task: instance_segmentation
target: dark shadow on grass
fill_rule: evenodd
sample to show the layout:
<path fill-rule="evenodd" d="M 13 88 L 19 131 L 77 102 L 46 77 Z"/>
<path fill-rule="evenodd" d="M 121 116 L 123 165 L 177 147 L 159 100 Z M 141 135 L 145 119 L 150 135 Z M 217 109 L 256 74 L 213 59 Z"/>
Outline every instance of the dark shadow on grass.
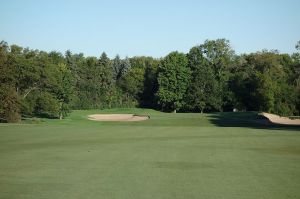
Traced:
<path fill-rule="evenodd" d="M 282 130 L 299 131 L 300 134 L 300 126 L 284 125 L 277 124 L 271 123 L 268 119 L 263 116 L 257 114 L 259 113 L 255 112 L 223 112 L 221 113 L 213 113 L 208 116 L 211 123 L 217 126 L 224 127 L 245 127 L 259 129 L 263 129 Z"/>

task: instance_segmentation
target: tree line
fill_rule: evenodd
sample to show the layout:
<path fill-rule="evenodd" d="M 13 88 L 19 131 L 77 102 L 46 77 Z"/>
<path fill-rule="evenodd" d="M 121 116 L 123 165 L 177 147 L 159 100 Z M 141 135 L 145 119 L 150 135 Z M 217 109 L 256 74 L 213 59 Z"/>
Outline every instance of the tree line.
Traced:
<path fill-rule="evenodd" d="M 86 57 L 81 53 L 77 54 L 67 51 L 63 54 L 55 51 L 47 52 L 25 48 L 15 45 L 10 46 L 3 40 L 0 45 L 0 120 L 6 122 L 18 122 L 23 117 L 32 117 L 63 118 L 73 109 L 98 109 L 122 107 L 139 107 L 152 108 L 170 112 L 173 111 L 194 112 L 230 111 L 234 109 L 242 111 L 263 111 L 275 113 L 281 115 L 300 115 L 300 40 L 296 46 L 296 52 L 292 54 L 282 54 L 275 50 L 271 51 L 264 50 L 260 52 L 238 55 L 234 51 L 227 39 L 218 39 L 216 40 L 206 40 L 203 44 L 192 47 L 187 54 L 176 52 L 172 52 L 163 58 L 159 59 L 143 56 L 121 59 L 118 55 L 111 60 L 104 52 L 98 57 Z"/>

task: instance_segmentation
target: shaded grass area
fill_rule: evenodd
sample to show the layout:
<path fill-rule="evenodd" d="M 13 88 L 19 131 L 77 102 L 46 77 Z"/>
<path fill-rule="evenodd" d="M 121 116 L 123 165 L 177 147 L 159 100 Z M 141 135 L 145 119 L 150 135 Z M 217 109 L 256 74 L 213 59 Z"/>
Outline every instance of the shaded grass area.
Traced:
<path fill-rule="evenodd" d="M 257 123 L 257 113 L 217 113 L 213 114 L 163 113 L 147 109 L 115 109 L 113 110 L 103 110 L 75 111 L 65 120 L 50 120 L 44 119 L 36 124 L 23 123 L 19 124 L 0 124 L 0 198 L 58 198 L 126 198 L 130 199 L 157 198 L 167 199 L 186 198 L 224 198 L 228 199 L 255 198 L 269 198 L 276 199 L 300 197 L 300 128 L 295 128 L 274 126 L 263 123 Z M 99 122 L 87 120 L 87 115 L 97 113 L 122 113 L 145 114 L 150 115 L 150 120 L 135 122 Z"/>
<path fill-rule="evenodd" d="M 238 112 L 234 113 L 230 112 L 225 112 L 221 113 L 217 113 L 211 114 L 208 116 L 213 124 L 217 126 L 226 127 L 241 127 L 254 128 L 278 130 L 293 130 L 298 131 L 300 130 L 300 126 L 287 125 L 281 124 L 274 124 L 269 121 L 268 118 L 258 114 L 257 112 Z"/>

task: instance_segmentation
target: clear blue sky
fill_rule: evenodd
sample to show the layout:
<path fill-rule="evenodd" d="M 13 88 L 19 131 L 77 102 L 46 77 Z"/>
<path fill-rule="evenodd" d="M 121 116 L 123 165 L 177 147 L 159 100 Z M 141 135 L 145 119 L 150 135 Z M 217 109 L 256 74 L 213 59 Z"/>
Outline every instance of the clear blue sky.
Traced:
<path fill-rule="evenodd" d="M 103 50 L 111 57 L 118 54 L 122 56 L 147 55 L 157 57 L 164 56 L 170 52 L 176 50 L 187 53 L 191 47 L 202 43 L 207 39 L 225 38 L 230 40 L 233 47 L 237 53 L 254 52 L 264 49 L 277 49 L 281 52 L 288 53 L 294 52 L 296 42 L 300 39 L 300 0 L 193 0 L 177 0 L 150 0 L 146 1 L 140 0 L 70 0 L 66 1 L 62 0 L 0 0 L 0 40 L 4 40 L 11 44 L 16 44 L 26 47 L 48 51 L 55 50 L 62 52 L 68 49 L 75 53 L 81 52 L 89 56 L 99 56 Z"/>

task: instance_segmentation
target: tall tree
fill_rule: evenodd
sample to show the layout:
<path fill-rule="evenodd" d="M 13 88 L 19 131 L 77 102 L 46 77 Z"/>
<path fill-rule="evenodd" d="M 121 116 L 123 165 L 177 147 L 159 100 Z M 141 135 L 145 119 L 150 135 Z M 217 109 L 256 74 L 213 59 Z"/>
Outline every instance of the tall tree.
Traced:
<path fill-rule="evenodd" d="M 69 104 L 71 100 L 74 90 L 74 83 L 71 71 L 65 63 L 59 63 L 58 66 L 59 73 L 58 74 L 58 86 L 56 90 L 56 98 L 58 99 L 59 103 L 59 118 L 61 119 L 66 116 L 69 111 L 70 111 Z"/>
<path fill-rule="evenodd" d="M 103 107 L 106 107 L 111 108 L 114 101 L 116 101 L 116 99 L 115 92 L 116 92 L 115 88 L 116 84 L 114 79 L 113 76 L 113 68 L 112 68 L 110 59 L 107 56 L 105 52 L 104 51 L 101 55 L 99 60 L 98 61 L 98 65 L 99 75 L 101 80 L 101 84 L 100 86 L 101 90 L 101 94 L 103 103 Z"/>
<path fill-rule="evenodd" d="M 164 110 L 172 110 L 175 112 L 181 108 L 183 104 L 183 98 L 188 86 L 190 80 L 191 70 L 187 67 L 188 63 L 187 59 L 185 54 L 176 52 L 171 53 L 164 58 L 161 62 L 159 66 L 158 78 L 158 82 L 159 88 L 157 93 L 158 101 Z"/>
<path fill-rule="evenodd" d="M 160 60 L 156 59 L 151 58 L 153 57 L 148 57 L 145 61 L 145 66 L 144 81 L 143 92 L 141 98 L 140 105 L 143 107 L 153 108 L 157 108 L 157 100 L 155 94 L 157 92 L 158 88 L 158 84 L 157 80 L 158 76 L 158 67 Z"/>
<path fill-rule="evenodd" d="M 222 103 L 219 109 L 220 111 L 230 109 L 232 108 L 231 95 L 231 94 L 228 87 L 228 81 L 230 77 L 230 71 L 232 64 L 234 56 L 234 51 L 231 47 L 229 41 L 225 39 L 218 39 L 216 40 L 206 40 L 203 44 L 199 46 L 199 48 L 207 62 L 209 66 L 213 69 L 215 77 L 218 83 L 218 96 L 221 98 L 217 101 L 223 102 Z"/>
<path fill-rule="evenodd" d="M 17 80 L 15 77 L 15 73 L 17 72 L 14 67 L 13 68 L 10 64 L 9 55 L 9 48 L 6 42 L 2 41 L 1 43 L 0 41 L 0 121 L 9 122 L 16 122 L 20 121 L 21 116 L 20 113 L 20 100 L 18 94 L 17 94 L 15 85 Z"/>
<path fill-rule="evenodd" d="M 186 102 L 186 106 L 189 110 L 193 110 L 203 112 L 205 109 L 210 110 L 216 110 L 220 109 L 221 103 L 220 94 L 218 88 L 218 83 L 215 77 L 214 72 L 212 67 L 204 56 L 200 48 L 198 47 L 193 47 L 188 54 L 188 65 L 192 72 L 191 78 L 191 82 L 188 87 L 187 94 L 185 98 Z"/>

